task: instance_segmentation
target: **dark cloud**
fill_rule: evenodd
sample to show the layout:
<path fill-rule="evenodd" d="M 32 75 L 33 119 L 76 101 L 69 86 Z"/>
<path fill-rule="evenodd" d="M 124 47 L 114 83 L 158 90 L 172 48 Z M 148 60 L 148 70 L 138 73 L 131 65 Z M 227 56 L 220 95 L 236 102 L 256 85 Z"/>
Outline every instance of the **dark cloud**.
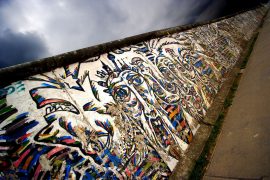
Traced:
<path fill-rule="evenodd" d="M 203 0 L 199 1 L 175 1 L 171 1 L 169 7 L 168 6 L 168 11 L 166 15 L 167 19 L 171 19 L 168 21 L 171 22 L 170 26 L 175 26 L 179 25 L 188 24 L 194 23 L 198 17 L 198 15 L 202 13 L 210 4 L 211 6 L 211 0 Z M 212 11 L 215 12 L 219 10 L 220 9 L 213 9 L 212 7 Z M 215 16 L 213 16 L 209 15 L 209 18 L 215 18 Z M 220 4 L 219 1 L 215 1 L 218 2 L 215 4 Z"/>
<path fill-rule="evenodd" d="M 255 7 L 261 4 L 262 3 L 266 3 L 270 0 L 221 0 L 225 2 L 225 4 L 221 14 L 220 15 L 222 16 L 227 15 L 243 10 Z"/>
<path fill-rule="evenodd" d="M 27 32 L 29 33 L 16 33 L 9 29 L 1 31 L 0 34 L 0 68 L 29 61 L 43 57 L 46 53 L 47 55 L 47 49 L 45 45 L 43 40 L 35 33 Z"/>
<path fill-rule="evenodd" d="M 196 17 L 194 18 L 194 22 L 199 22 L 208 21 L 216 18 L 221 17 L 221 15 L 223 11 L 225 3 L 223 0 L 218 0 L 220 1 L 214 0 L 212 0 L 210 1 L 204 5 L 204 7 L 200 9 L 200 10 L 197 14 L 196 12 Z"/>
<path fill-rule="evenodd" d="M 40 0 L 28 0 L 24 1 L 18 0 L 13 0 L 0 6 L 0 20 L 1 28 L 8 28 L 15 32 L 25 33 L 29 32 L 37 32 L 43 36 L 45 42 L 48 46 L 48 54 L 45 56 L 50 56 L 69 51 L 127 37 L 151 31 L 175 26 L 194 22 L 198 13 L 200 13 L 211 0 L 147 0 L 116 0 L 104 1 L 88 0 L 72 1 L 50 0 L 46 1 Z"/>
<path fill-rule="evenodd" d="M 1 67 L 15 64 L 29 60 L 50 56 L 78 49 L 147 32 L 176 26 L 209 20 L 241 10 L 246 8 L 253 7 L 266 0 L 111 0 L 107 1 L 91 0 L 70 1 L 58 0 L 0 0 L 0 61 Z"/>

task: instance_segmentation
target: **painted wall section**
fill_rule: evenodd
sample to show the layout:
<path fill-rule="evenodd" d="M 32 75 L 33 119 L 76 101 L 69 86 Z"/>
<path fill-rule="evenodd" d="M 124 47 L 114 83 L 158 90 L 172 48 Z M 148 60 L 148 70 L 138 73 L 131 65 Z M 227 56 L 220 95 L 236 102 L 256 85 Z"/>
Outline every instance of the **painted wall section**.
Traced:
<path fill-rule="evenodd" d="M 60 179 L 139 179 L 155 179 L 168 178 L 175 167 L 181 154 L 184 154 L 197 130 L 221 85 L 224 77 L 236 63 L 242 50 L 240 44 L 249 40 L 261 22 L 265 9 L 260 8 L 214 23 L 132 45 L 88 59 L 82 62 L 59 68 L 47 73 L 35 75 L 25 80 L 16 82 L 0 90 L 0 138 L 1 176 L 11 178 Z"/>

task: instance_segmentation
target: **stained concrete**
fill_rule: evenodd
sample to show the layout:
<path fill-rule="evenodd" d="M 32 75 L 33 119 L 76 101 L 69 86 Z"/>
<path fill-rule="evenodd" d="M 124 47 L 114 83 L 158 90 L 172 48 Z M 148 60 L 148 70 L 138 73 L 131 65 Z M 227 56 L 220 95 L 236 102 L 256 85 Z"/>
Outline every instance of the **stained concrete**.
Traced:
<path fill-rule="evenodd" d="M 270 52 L 270 13 L 268 13 L 255 45 L 247 66 L 242 76 L 236 95 L 225 119 L 221 134 L 219 138 L 210 164 L 206 172 L 204 179 L 207 180 L 238 179 L 270 179 L 270 143 L 269 139 L 270 131 Z"/>

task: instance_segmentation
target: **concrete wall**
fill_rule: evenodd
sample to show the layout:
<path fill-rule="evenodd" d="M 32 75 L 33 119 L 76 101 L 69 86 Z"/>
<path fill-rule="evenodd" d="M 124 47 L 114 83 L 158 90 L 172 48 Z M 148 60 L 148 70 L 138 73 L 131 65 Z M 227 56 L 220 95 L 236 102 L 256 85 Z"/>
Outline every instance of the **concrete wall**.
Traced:
<path fill-rule="evenodd" d="M 135 178 L 156 178 L 169 177 L 179 159 L 185 152 L 192 140 L 214 98 L 227 74 L 237 61 L 242 50 L 242 44 L 248 41 L 261 22 L 263 16 L 266 9 L 262 7 L 227 19 L 188 30 L 145 41 L 108 52 L 94 57 L 90 57 L 82 61 L 29 77 L 25 80 L 18 81 L 0 90 L 0 138 L 1 176 L 46 178 Z"/>

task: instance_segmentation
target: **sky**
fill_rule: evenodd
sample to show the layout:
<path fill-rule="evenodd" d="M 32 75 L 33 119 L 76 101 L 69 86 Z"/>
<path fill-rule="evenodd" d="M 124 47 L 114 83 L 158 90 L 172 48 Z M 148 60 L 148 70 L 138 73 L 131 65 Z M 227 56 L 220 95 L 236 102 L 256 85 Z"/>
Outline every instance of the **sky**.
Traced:
<path fill-rule="evenodd" d="M 163 0 L 45 0 L 0 0 L 0 68 L 43 58 L 107 42 L 151 31 L 171 27 L 214 19 L 246 8 L 253 7 L 265 0 Z"/>

